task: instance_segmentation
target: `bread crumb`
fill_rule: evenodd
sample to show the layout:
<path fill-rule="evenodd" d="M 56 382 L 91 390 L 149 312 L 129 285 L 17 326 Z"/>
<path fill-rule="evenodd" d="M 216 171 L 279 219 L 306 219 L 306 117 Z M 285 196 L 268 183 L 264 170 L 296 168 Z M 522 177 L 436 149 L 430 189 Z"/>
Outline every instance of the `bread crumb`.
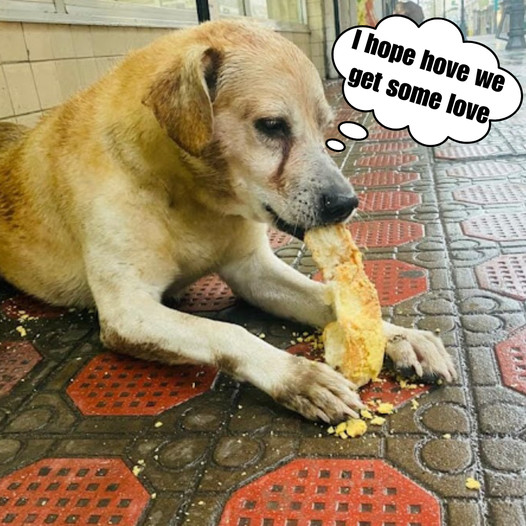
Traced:
<path fill-rule="evenodd" d="M 386 420 L 384 417 L 375 416 L 370 422 L 371 425 L 380 426 L 384 424 Z"/>
<path fill-rule="evenodd" d="M 348 436 L 354 438 L 363 435 L 367 430 L 367 425 L 364 420 L 358 419 L 349 419 L 346 424 L 346 432 Z"/>
<path fill-rule="evenodd" d="M 368 410 L 366 409 L 362 409 L 360 412 L 362 418 L 367 419 L 372 419 L 373 417 L 372 413 Z"/>
<path fill-rule="evenodd" d="M 24 337 L 28 334 L 27 333 L 26 329 L 22 326 L 18 326 L 17 325 L 16 330 L 22 337 Z"/>
<path fill-rule="evenodd" d="M 414 398 L 411 402 L 412 409 L 415 410 L 420 406 L 419 402 L 415 399 Z"/>
<path fill-rule="evenodd" d="M 154 427 L 156 428 L 160 428 L 161 427 L 165 424 L 162 423 L 164 422 L 158 421 L 154 423 Z"/>
<path fill-rule="evenodd" d="M 393 404 L 389 403 L 380 403 L 376 409 L 376 413 L 377 412 L 381 414 L 385 414 L 388 415 L 393 413 L 394 409 L 394 408 Z"/>
<path fill-rule="evenodd" d="M 451 435 L 450 433 L 446 433 L 441 436 L 445 439 L 451 439 Z"/>
<path fill-rule="evenodd" d="M 468 489 L 477 491 L 480 490 L 481 486 L 480 482 L 475 479 L 471 477 L 470 477 L 466 479 L 465 487 Z"/>

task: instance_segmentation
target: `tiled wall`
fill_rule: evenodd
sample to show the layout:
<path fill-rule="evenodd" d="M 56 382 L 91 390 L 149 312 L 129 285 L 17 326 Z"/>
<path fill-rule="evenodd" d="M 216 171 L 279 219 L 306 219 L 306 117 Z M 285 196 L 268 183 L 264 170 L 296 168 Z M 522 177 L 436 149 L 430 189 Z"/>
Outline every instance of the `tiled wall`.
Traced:
<path fill-rule="evenodd" d="M 97 79 L 131 49 L 141 47 L 170 30 L 149 28 L 41 24 L 0 22 L 0 120 L 12 121 L 31 126 L 35 124 L 43 112 L 65 100 L 78 90 L 87 86 Z M 305 32 L 282 33 L 310 55 L 310 34 Z"/>

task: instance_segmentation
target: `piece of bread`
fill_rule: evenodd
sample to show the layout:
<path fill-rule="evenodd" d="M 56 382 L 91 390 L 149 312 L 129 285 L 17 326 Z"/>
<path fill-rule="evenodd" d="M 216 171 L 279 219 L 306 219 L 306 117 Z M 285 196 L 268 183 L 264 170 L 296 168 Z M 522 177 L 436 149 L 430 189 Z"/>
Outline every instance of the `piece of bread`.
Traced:
<path fill-rule="evenodd" d="M 312 254 L 314 261 L 322 272 L 325 280 L 329 286 L 330 299 L 337 319 L 326 326 L 323 333 L 326 362 L 358 386 L 362 386 L 378 376 L 382 367 L 386 343 L 382 327 L 381 309 L 376 290 L 364 272 L 362 256 L 344 224 L 318 228 L 306 232 L 305 241 Z"/>

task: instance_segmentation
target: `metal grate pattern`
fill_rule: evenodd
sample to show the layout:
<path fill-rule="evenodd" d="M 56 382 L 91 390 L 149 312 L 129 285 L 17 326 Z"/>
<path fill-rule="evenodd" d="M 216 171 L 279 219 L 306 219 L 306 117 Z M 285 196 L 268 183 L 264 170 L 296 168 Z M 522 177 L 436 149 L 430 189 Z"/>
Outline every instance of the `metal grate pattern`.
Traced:
<path fill-rule="evenodd" d="M 93 358 L 81 371 L 67 389 L 67 393 L 84 415 L 156 415 L 201 394 L 210 388 L 216 376 L 216 370 L 205 366 L 189 365 L 168 366 L 164 364 L 148 362 L 112 353 L 104 353 Z"/>
<path fill-rule="evenodd" d="M 372 187 L 385 186 L 397 186 L 406 184 L 412 181 L 418 180 L 420 178 L 420 174 L 416 172 L 401 172 L 384 170 L 386 171 L 376 171 L 364 174 L 357 175 L 350 178 L 351 183 L 356 186 Z"/>
<path fill-rule="evenodd" d="M 0 480 L 0 523 L 16 525 L 28 524 L 41 525 L 65 525 L 69 524 L 134 526 L 138 523 L 149 501 L 149 495 L 145 489 L 120 459 L 83 458 L 41 460 L 27 467 L 14 472 Z"/>
<path fill-rule="evenodd" d="M 409 242 L 417 240 L 423 237 L 424 233 L 423 225 L 416 223 L 396 219 L 392 220 L 383 220 L 360 222 L 353 223 L 348 227 L 357 245 L 361 247 L 374 248 L 382 247 L 399 246 Z"/>
<path fill-rule="evenodd" d="M 227 308 L 235 304 L 236 299 L 233 293 L 226 283 L 216 274 L 214 274 L 200 279 L 189 287 L 186 292 L 177 305 L 177 309 L 189 312 L 202 312 L 219 311 Z"/>
<path fill-rule="evenodd" d="M 365 192 L 358 195 L 360 202 L 359 209 L 367 212 L 398 211 L 421 203 L 420 195 L 416 193 L 407 191 L 376 191 L 372 192 Z"/>
<path fill-rule="evenodd" d="M 508 339 L 500 343 L 496 347 L 496 354 L 503 381 L 505 385 L 526 395 L 526 327 L 523 327 L 517 331 Z"/>
<path fill-rule="evenodd" d="M 454 198 L 459 201 L 469 202 L 470 203 L 491 205 L 498 204 L 504 204 L 523 203 L 526 198 L 526 185 L 513 183 L 503 182 L 505 183 L 499 183 L 484 185 L 476 185 L 465 187 L 453 192 Z"/>
<path fill-rule="evenodd" d="M 441 522 L 440 505 L 434 497 L 415 483 L 381 460 L 309 459 L 298 459 L 260 478 L 235 492 L 226 505 L 219 526 L 389 526 L 393 525 L 416 526 L 439 526 Z"/>
<path fill-rule="evenodd" d="M 526 212 L 520 213 L 485 214 L 462 222 L 462 230 L 466 235 L 496 241 L 507 241 L 526 240 Z"/>
<path fill-rule="evenodd" d="M 31 343 L 25 341 L 21 342 L 0 342 L 0 396 L 8 394 L 13 388 L 17 384 L 25 377 L 42 358 L 41 356 Z"/>
<path fill-rule="evenodd" d="M 512 254 L 494 258 L 476 267 L 476 274 L 481 287 L 520 300 L 526 300 L 526 254 Z"/>
<path fill-rule="evenodd" d="M 355 166 L 376 168 L 381 167 L 394 167 L 407 165 L 418 161 L 419 157 L 413 154 L 378 154 L 380 155 L 366 156 L 361 157 L 355 161 Z"/>

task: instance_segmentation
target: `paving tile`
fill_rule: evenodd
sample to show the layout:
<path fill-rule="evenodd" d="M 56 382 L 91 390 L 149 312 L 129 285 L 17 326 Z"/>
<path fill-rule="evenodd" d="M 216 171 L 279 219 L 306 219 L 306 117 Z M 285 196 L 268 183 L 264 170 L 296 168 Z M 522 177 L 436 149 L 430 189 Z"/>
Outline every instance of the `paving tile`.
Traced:
<path fill-rule="evenodd" d="M 407 523 L 412 521 L 431 526 L 440 524 L 441 511 L 438 503 L 433 496 L 385 463 L 379 460 L 332 460 L 326 459 L 312 460 L 306 459 L 294 461 L 237 491 L 229 500 L 222 514 L 220 525 L 241 524 L 248 526 L 273 523 L 273 521 L 298 525 L 306 519 L 313 525 L 319 526 L 328 521 L 338 526 L 346 524 L 349 513 L 361 523 L 400 521 Z"/>
<path fill-rule="evenodd" d="M 353 222 L 349 227 L 351 233 L 356 243 L 359 247 L 372 248 L 397 246 L 417 240 L 423 237 L 424 234 L 423 225 L 416 223 L 394 219 L 392 220 L 382 220 L 358 222 Z"/>
<path fill-rule="evenodd" d="M 482 288 L 498 292 L 519 300 L 526 300 L 526 254 L 518 254 L 512 255 L 500 256 L 480 265 L 476 269 L 477 277 Z"/>
<path fill-rule="evenodd" d="M 366 187 L 399 186 L 402 186 L 420 179 L 421 174 L 417 172 L 402 172 L 391 170 L 384 170 L 382 171 L 376 171 L 365 173 L 361 173 L 353 174 L 350 179 L 353 186 Z"/>
<path fill-rule="evenodd" d="M 526 326 L 517 331 L 506 340 L 498 344 L 495 349 L 499 366 L 504 384 L 509 387 L 518 391 L 526 395 Z"/>
<path fill-rule="evenodd" d="M 20 381 L 24 381 L 26 377 L 37 363 L 41 360 L 41 356 L 31 343 L 27 342 L 0 342 L 0 397 L 8 394 Z"/>
<path fill-rule="evenodd" d="M 453 192 L 455 199 L 470 203 L 492 205 L 499 205 L 519 203 L 523 203 L 526 197 L 526 185 L 523 184 L 495 183 L 493 184 L 477 185 L 467 186 Z"/>
<path fill-rule="evenodd" d="M 357 194 L 360 201 L 360 206 L 359 210 L 366 212 L 389 212 L 396 211 L 422 203 L 419 194 L 413 192 L 401 191 L 371 191 L 369 192 L 361 193 Z"/>

